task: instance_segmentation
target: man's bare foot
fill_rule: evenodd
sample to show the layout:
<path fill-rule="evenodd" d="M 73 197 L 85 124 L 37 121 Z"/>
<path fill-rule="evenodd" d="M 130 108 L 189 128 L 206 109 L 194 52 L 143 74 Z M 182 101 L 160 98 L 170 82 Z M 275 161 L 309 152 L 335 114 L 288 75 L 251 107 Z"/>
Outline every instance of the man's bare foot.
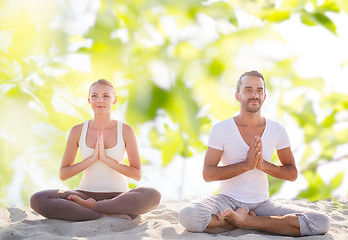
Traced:
<path fill-rule="evenodd" d="M 105 214 L 104 212 L 103 216 L 107 216 L 112 217 L 124 219 L 130 221 L 131 221 L 131 217 L 129 215 L 125 214 Z"/>
<path fill-rule="evenodd" d="M 256 216 L 256 215 L 252 210 L 250 215 L 248 213 L 244 208 L 239 208 L 235 211 L 231 210 L 233 209 L 228 209 L 224 210 L 221 214 L 218 215 L 219 219 L 223 219 L 233 225 L 239 228 L 243 228 L 244 224 L 249 216 L 254 215 Z"/>
<path fill-rule="evenodd" d="M 78 204 L 84 207 L 89 208 L 95 210 L 95 206 L 96 200 L 92 198 L 88 198 L 87 200 L 83 199 L 80 197 L 76 195 L 69 195 L 67 198 L 67 199 L 77 203 Z"/>
<path fill-rule="evenodd" d="M 236 227 L 232 225 L 228 222 L 222 219 L 219 219 L 218 216 L 217 216 L 213 214 L 211 217 L 211 220 L 207 227 L 204 231 L 206 233 L 219 233 L 227 231 L 230 231 L 236 229 Z"/>
<path fill-rule="evenodd" d="M 251 210 L 249 210 L 249 215 L 253 216 L 257 216 L 255 212 Z"/>

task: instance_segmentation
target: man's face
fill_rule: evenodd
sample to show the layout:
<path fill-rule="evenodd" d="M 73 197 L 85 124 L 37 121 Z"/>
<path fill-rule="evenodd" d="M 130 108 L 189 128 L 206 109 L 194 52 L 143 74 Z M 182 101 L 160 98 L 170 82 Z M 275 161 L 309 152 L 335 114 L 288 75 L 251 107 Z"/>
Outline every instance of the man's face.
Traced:
<path fill-rule="evenodd" d="M 261 78 L 254 76 L 245 76 L 242 78 L 242 82 L 240 88 L 240 92 L 235 94 L 236 99 L 241 103 L 241 108 L 247 111 L 252 113 L 257 112 L 259 111 L 264 101 L 266 96 L 265 91 L 264 82 Z"/>

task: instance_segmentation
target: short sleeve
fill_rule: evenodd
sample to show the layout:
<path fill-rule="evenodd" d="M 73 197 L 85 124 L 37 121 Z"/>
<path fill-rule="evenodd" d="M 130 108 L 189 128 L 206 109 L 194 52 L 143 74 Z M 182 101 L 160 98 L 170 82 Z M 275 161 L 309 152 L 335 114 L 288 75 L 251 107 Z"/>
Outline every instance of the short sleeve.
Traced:
<path fill-rule="evenodd" d="M 287 133 L 285 129 L 282 125 L 279 124 L 278 137 L 278 141 L 276 145 L 276 149 L 278 150 L 286 148 L 290 146 L 290 141 Z"/>
<path fill-rule="evenodd" d="M 208 147 L 214 148 L 215 149 L 222 150 L 224 149 L 223 144 L 222 133 L 221 128 L 221 124 L 217 124 L 212 128 L 208 141 Z"/>

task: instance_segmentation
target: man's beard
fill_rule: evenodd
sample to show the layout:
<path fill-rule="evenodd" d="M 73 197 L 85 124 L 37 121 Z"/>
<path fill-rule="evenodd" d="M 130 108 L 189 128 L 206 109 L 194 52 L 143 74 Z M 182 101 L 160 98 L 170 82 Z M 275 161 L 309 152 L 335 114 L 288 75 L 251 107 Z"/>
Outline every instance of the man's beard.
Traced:
<path fill-rule="evenodd" d="M 259 99 L 250 99 L 245 103 L 243 104 L 244 108 L 247 112 L 254 113 L 258 112 L 261 109 L 262 103 Z M 258 106 L 253 106 L 251 107 L 248 105 L 250 101 L 254 101 L 252 100 L 256 100 L 260 103 L 259 104 Z"/>

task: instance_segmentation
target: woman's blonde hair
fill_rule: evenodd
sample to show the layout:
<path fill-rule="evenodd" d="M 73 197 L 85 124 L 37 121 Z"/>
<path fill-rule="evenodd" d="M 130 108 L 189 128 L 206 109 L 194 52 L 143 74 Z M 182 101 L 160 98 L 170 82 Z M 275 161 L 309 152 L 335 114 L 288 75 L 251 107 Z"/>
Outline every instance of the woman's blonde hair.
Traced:
<path fill-rule="evenodd" d="M 89 93 L 90 95 L 91 88 L 95 85 L 99 84 L 103 84 L 108 86 L 112 88 L 113 92 L 113 93 L 116 97 L 116 94 L 115 89 L 111 82 L 105 79 L 100 79 L 92 83 L 89 89 Z"/>

